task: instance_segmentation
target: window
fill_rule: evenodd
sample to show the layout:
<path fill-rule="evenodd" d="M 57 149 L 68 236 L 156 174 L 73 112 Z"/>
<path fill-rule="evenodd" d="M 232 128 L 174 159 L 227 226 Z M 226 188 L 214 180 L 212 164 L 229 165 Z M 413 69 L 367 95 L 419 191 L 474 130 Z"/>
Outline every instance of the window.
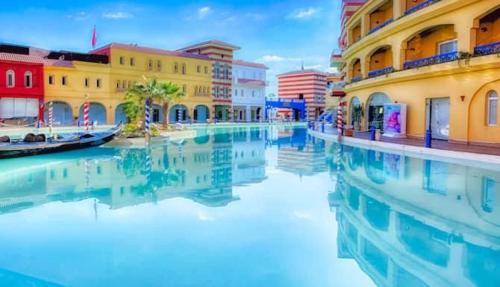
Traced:
<path fill-rule="evenodd" d="M 28 72 L 25 72 L 24 77 L 24 84 L 26 88 L 32 88 L 32 73 L 30 71 L 26 71 Z"/>
<path fill-rule="evenodd" d="M 67 86 L 68 83 L 67 76 L 63 76 L 61 79 L 61 83 L 63 86 Z"/>
<path fill-rule="evenodd" d="M 153 70 L 153 60 L 148 60 L 148 70 L 151 71 Z"/>
<path fill-rule="evenodd" d="M 208 66 L 205 66 L 204 69 L 205 74 L 208 74 Z"/>
<path fill-rule="evenodd" d="M 449 40 L 451 41 L 447 41 L 439 43 L 439 54 L 445 54 L 455 52 L 457 51 L 457 40 Z"/>
<path fill-rule="evenodd" d="M 121 83 L 121 81 L 119 80 L 117 80 L 116 88 L 119 89 L 120 89 Z"/>
<path fill-rule="evenodd" d="M 89 86 L 89 78 L 85 78 L 84 81 L 84 86 L 88 88 Z"/>
<path fill-rule="evenodd" d="M 126 89 L 127 87 L 127 81 L 123 80 L 122 85 L 122 89 Z"/>
<path fill-rule="evenodd" d="M 235 97 L 239 96 L 238 95 L 238 91 L 239 90 L 235 89 Z"/>
<path fill-rule="evenodd" d="M 53 85 L 54 83 L 54 76 L 53 75 L 49 75 L 48 78 L 48 83 L 49 85 Z"/>
<path fill-rule="evenodd" d="M 489 126 L 496 126 L 498 122 L 498 94 L 494 91 L 490 91 L 487 95 L 487 122 Z"/>
<path fill-rule="evenodd" d="M 178 73 L 179 68 L 178 63 L 174 63 L 174 73 Z"/>
<path fill-rule="evenodd" d="M 161 71 L 162 69 L 162 64 L 161 60 L 158 60 L 157 63 L 157 71 Z"/>
<path fill-rule="evenodd" d="M 224 79 L 229 79 L 229 67 L 226 63 L 224 66 Z"/>
<path fill-rule="evenodd" d="M 120 55 L 119 60 L 120 65 L 124 65 L 125 63 L 125 59 L 122 55 L 121 57 Z"/>
<path fill-rule="evenodd" d="M 101 88 L 102 82 L 102 80 L 101 79 L 97 79 L 96 82 L 96 86 L 97 88 Z"/>
<path fill-rule="evenodd" d="M 201 73 L 201 66 L 199 65 L 197 65 L 197 73 Z"/>
<path fill-rule="evenodd" d="M 135 66 L 135 60 L 132 56 L 130 59 L 130 66 Z"/>
<path fill-rule="evenodd" d="M 182 66 L 182 74 L 186 74 L 186 64 L 183 63 Z"/>
<path fill-rule="evenodd" d="M 219 63 L 215 63 L 214 68 L 214 73 L 213 77 L 216 79 L 219 79 L 220 77 L 220 65 Z"/>
<path fill-rule="evenodd" d="M 182 87 L 182 92 L 185 93 L 186 93 L 187 89 L 187 87 L 188 86 L 184 85 Z"/>
<path fill-rule="evenodd" d="M 15 74 L 13 70 L 8 70 L 6 74 L 6 79 L 7 87 L 10 88 L 14 87 L 15 85 Z"/>
<path fill-rule="evenodd" d="M 255 97 L 255 92 L 256 91 L 252 90 L 252 97 Z"/>

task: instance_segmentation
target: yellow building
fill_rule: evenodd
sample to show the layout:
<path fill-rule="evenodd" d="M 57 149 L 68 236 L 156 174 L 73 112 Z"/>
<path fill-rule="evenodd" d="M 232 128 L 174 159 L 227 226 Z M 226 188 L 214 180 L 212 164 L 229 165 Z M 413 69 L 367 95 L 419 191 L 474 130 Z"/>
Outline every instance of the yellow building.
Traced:
<path fill-rule="evenodd" d="M 423 138 L 427 129 L 431 129 L 433 138 L 465 143 L 486 144 L 500 144 L 500 136 L 498 95 L 500 91 L 500 6 L 497 0 L 369 0 L 346 22 L 347 46 L 343 54 L 345 65 L 344 71 L 347 82 L 345 90 L 347 96 L 349 125 L 360 126 L 364 131 L 372 127 L 381 128 L 382 124 L 384 103 L 404 103 L 408 106 L 407 123 L 407 133 L 409 137 Z M 362 107 L 364 116 L 357 123 L 353 123 L 353 111 L 356 107 Z"/>
<path fill-rule="evenodd" d="M 210 117 L 210 112 L 212 105 L 211 91 L 212 87 L 212 72 L 211 61 L 207 56 L 142 47 L 135 45 L 127 45 L 114 43 L 93 51 L 89 54 L 63 53 L 61 59 L 62 65 L 45 66 L 46 81 L 45 96 L 46 102 L 55 101 L 54 109 L 55 121 L 61 124 L 71 124 L 81 117 L 82 106 L 87 95 L 91 103 L 90 110 L 90 117 L 93 122 L 113 124 L 126 121 L 123 109 L 123 103 L 126 90 L 135 82 L 142 81 L 144 76 L 148 78 L 156 78 L 162 81 L 169 81 L 181 87 L 186 96 L 177 103 L 171 104 L 168 114 L 169 121 L 189 121 L 206 122 Z M 163 122 L 163 110 L 160 103 L 156 103 L 153 107 L 153 122 Z"/>

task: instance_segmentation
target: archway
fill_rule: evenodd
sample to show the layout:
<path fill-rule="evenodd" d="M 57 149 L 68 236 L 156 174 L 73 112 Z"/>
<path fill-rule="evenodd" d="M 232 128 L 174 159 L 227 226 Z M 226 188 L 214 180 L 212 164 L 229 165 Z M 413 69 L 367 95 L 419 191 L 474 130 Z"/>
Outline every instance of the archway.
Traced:
<path fill-rule="evenodd" d="M 198 122 L 199 123 L 206 123 L 209 118 L 209 109 L 207 106 L 203 105 L 199 105 L 195 107 L 193 117 L 194 121 Z"/>
<path fill-rule="evenodd" d="M 351 100 L 349 107 L 349 113 L 350 125 L 352 125 L 356 131 L 361 129 L 362 118 L 363 116 L 363 108 L 360 99 L 357 97 L 353 97 Z"/>
<path fill-rule="evenodd" d="M 364 109 L 368 111 L 367 121 L 367 125 L 368 129 L 374 128 L 377 129 L 382 129 L 383 127 L 384 108 L 384 104 L 391 102 L 390 98 L 384 93 L 377 92 L 371 95 L 368 100 L 366 105 L 366 109 Z"/>
<path fill-rule="evenodd" d="M 476 55 L 485 55 L 497 53 L 500 51 L 500 38 L 498 28 L 500 25 L 500 5 L 484 13 L 478 17 L 474 19 L 474 24 L 471 31 L 471 37 L 473 44 L 473 50 Z"/>
<path fill-rule="evenodd" d="M 107 123 L 106 110 L 105 106 L 103 104 L 95 102 L 91 102 L 89 108 L 89 119 L 91 123 L 101 124 L 105 124 Z M 83 124 L 84 118 L 83 112 L 84 106 L 84 105 L 83 104 L 80 108 L 79 117 L 79 122 Z"/>
<path fill-rule="evenodd" d="M 122 123 L 124 124 L 129 122 L 124 110 L 125 104 L 119 104 L 115 109 L 115 124 L 118 124 Z"/>
<path fill-rule="evenodd" d="M 169 112 L 169 121 L 170 123 L 181 122 L 186 122 L 188 118 L 188 111 L 186 106 L 182 105 L 173 105 Z"/>
<path fill-rule="evenodd" d="M 71 106 L 68 103 L 59 101 L 54 101 L 53 104 L 53 121 L 54 125 L 66 126 L 71 125 L 72 125 L 73 121 L 73 115 Z M 49 104 L 47 104 L 44 113 L 45 123 L 49 124 L 48 123 Z"/>
<path fill-rule="evenodd" d="M 500 144 L 500 139 L 498 139 L 498 135 L 500 132 L 500 105 L 498 104 L 500 96 L 500 79 L 486 84 L 479 89 L 473 96 L 469 105 L 468 120 L 468 141 L 471 143 L 489 143 Z"/>

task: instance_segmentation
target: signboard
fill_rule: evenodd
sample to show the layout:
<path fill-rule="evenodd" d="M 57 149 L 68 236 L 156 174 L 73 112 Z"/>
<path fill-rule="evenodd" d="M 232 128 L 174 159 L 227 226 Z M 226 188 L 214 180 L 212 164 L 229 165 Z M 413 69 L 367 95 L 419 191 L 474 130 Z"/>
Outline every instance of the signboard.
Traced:
<path fill-rule="evenodd" d="M 384 115 L 383 128 L 384 132 L 383 136 L 387 137 L 400 138 L 405 138 L 406 136 L 407 104 L 391 103 L 385 103 L 384 106 Z"/>

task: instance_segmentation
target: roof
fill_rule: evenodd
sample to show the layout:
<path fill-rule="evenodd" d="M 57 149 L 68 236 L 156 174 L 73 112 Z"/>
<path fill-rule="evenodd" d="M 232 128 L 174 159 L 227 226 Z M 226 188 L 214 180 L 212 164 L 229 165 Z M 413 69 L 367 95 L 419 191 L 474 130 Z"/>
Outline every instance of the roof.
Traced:
<path fill-rule="evenodd" d="M 233 64 L 243 66 L 258 68 L 265 69 L 269 69 L 266 65 L 259 63 L 249 62 L 241 60 L 233 60 Z"/>
<path fill-rule="evenodd" d="M 71 67 L 73 66 L 71 62 L 67 61 L 46 59 L 42 57 L 31 55 L 26 55 L 6 53 L 0 53 L 0 60 L 3 61 L 19 62 L 24 63 L 37 64 L 41 64 L 50 66 Z"/>
<path fill-rule="evenodd" d="M 207 41 L 196 44 L 180 49 L 178 50 L 183 51 L 195 49 L 206 47 L 214 46 L 226 49 L 234 50 L 238 50 L 242 49 L 238 46 L 233 45 L 222 41 L 216 40 L 209 40 L 211 41 Z"/>
<path fill-rule="evenodd" d="M 145 53 L 163 55 L 182 57 L 209 60 L 209 56 L 195 54 L 179 51 L 173 51 L 155 48 L 151 48 L 137 45 L 133 44 L 112 43 L 107 45 L 89 52 L 92 54 L 95 54 L 103 52 L 108 49 L 114 48 Z"/>
<path fill-rule="evenodd" d="M 298 70 L 285 73 L 277 75 L 277 77 L 289 76 L 294 75 L 298 75 L 315 74 L 325 76 L 328 74 L 326 73 L 318 70 L 312 69 L 305 69 L 301 70 Z"/>

